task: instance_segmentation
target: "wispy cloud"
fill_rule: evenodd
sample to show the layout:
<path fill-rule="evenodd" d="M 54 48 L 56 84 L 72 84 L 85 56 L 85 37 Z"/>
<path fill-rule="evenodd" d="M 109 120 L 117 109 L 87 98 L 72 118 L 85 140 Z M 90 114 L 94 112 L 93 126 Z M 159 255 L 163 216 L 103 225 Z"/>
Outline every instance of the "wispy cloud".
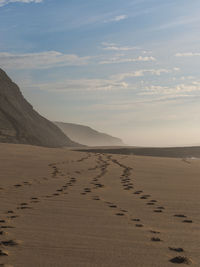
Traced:
<path fill-rule="evenodd" d="M 150 69 L 148 70 L 139 70 L 134 72 L 128 73 L 121 73 L 114 75 L 107 77 L 109 78 L 101 79 L 97 78 L 89 79 L 66 79 L 62 81 L 42 83 L 36 83 L 29 81 L 26 83 L 25 87 L 28 88 L 40 88 L 41 90 L 50 91 L 62 92 L 63 91 L 100 91 L 123 90 L 132 90 L 136 89 L 136 86 L 134 82 L 127 82 L 126 79 L 132 77 L 141 77 L 146 75 L 147 74 L 159 76 L 163 73 L 170 73 L 174 71 L 174 68 L 173 70 L 161 69 Z M 145 88 L 144 93 L 148 90 Z"/>
<path fill-rule="evenodd" d="M 40 3 L 44 1 L 42 0 L 0 0 L 0 7 L 4 6 L 10 3 L 17 3 L 15 2 L 24 3 Z"/>
<path fill-rule="evenodd" d="M 126 58 L 114 57 L 107 60 L 105 60 L 98 63 L 101 64 L 110 64 L 125 63 L 137 62 L 141 62 L 156 61 L 156 59 L 152 56 L 147 56 L 145 57 L 139 56 L 136 58 Z"/>
<path fill-rule="evenodd" d="M 65 80 L 60 82 L 48 83 L 33 83 L 28 82 L 25 86 L 31 88 L 40 88 L 40 90 L 61 92 L 64 91 L 106 91 L 122 89 L 126 89 L 129 85 L 125 82 L 121 81 L 120 82 L 110 79 L 81 79 L 75 80 L 71 79 L 67 79 Z"/>
<path fill-rule="evenodd" d="M 103 47 L 102 48 L 103 50 L 116 51 L 128 51 L 135 50 L 139 49 L 139 47 L 133 46 L 120 46 L 114 43 L 110 43 L 104 42 L 102 44 Z"/>
<path fill-rule="evenodd" d="M 143 92 L 139 93 L 139 95 L 169 95 L 173 96 L 182 95 L 184 94 L 185 97 L 190 96 L 190 93 L 200 92 L 200 82 L 198 81 L 194 81 L 194 82 L 187 84 L 178 84 L 174 86 L 171 86 L 153 85 L 145 87 Z"/>
<path fill-rule="evenodd" d="M 88 64 L 90 57 L 79 57 L 78 55 L 72 54 L 65 54 L 55 51 L 49 51 L 45 52 L 35 53 L 17 54 L 4 52 L 0 52 L 0 60 L 1 66 L 7 69 L 46 69 L 54 67 L 69 66 L 75 66 L 84 65 Z"/>
<path fill-rule="evenodd" d="M 176 53 L 175 56 L 178 57 L 193 57 L 200 56 L 200 52 L 188 52 L 186 53 Z"/>
<path fill-rule="evenodd" d="M 112 76 L 113 79 L 120 80 L 118 81 L 125 80 L 126 78 L 137 77 L 142 77 L 146 75 L 147 74 L 159 76 L 164 73 L 171 73 L 175 71 L 177 71 L 180 69 L 178 68 L 172 68 L 174 69 L 169 70 L 171 69 L 144 69 L 131 72 L 123 73 L 115 75 Z"/>
<path fill-rule="evenodd" d="M 128 16 L 124 14 L 120 15 L 119 15 L 111 18 L 104 21 L 104 23 L 114 22 L 118 22 L 124 20 L 128 18 Z"/>

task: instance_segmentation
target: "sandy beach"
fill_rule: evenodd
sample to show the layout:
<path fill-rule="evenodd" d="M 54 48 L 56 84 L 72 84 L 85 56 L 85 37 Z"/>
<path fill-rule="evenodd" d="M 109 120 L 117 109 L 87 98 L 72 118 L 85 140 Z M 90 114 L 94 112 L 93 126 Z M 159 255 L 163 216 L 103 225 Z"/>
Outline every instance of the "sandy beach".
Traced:
<path fill-rule="evenodd" d="M 173 158 L 167 158 L 118 155 L 82 152 L 71 151 L 66 149 L 51 149 L 24 145 L 0 144 L 0 238 L 1 242 L 0 255 L 0 266 L 32 267 L 99 266 L 175 266 L 179 263 L 199 266 L 200 262 L 199 249 L 200 231 L 200 216 L 199 212 L 200 194 L 200 160 L 185 160 Z"/>

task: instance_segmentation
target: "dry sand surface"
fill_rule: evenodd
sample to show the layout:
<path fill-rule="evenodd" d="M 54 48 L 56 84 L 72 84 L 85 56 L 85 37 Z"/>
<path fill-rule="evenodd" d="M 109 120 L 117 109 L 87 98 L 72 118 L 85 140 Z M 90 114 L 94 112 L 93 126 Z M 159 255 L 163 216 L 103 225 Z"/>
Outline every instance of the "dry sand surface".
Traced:
<path fill-rule="evenodd" d="M 193 266 L 200 266 L 200 160 L 188 160 L 118 155 L 71 151 L 66 149 L 51 149 L 22 145 L 0 144 L 0 262 L 0 266 L 27 267 L 58 267 L 105 266 L 109 267 L 126 266 L 138 267 L 147 266 L 163 267 L 189 264 Z"/>

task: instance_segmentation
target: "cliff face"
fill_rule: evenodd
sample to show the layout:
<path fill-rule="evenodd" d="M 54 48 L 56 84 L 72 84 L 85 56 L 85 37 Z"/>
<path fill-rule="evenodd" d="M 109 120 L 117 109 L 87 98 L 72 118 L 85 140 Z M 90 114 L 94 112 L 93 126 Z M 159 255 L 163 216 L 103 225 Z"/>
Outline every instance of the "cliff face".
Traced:
<path fill-rule="evenodd" d="M 124 146 L 124 145 L 121 139 L 114 137 L 104 133 L 99 132 L 87 126 L 74 124 L 70 123 L 56 122 L 54 123 L 66 134 L 74 141 L 88 146 Z"/>
<path fill-rule="evenodd" d="M 12 81 L 2 69 L 0 69 L 0 142 L 9 143 L 15 143 L 28 144 L 49 147 L 76 146 L 78 145 L 70 140 L 57 126 L 40 115 L 36 112 L 33 108 L 25 99 L 20 91 L 19 87 L 14 83 Z"/>

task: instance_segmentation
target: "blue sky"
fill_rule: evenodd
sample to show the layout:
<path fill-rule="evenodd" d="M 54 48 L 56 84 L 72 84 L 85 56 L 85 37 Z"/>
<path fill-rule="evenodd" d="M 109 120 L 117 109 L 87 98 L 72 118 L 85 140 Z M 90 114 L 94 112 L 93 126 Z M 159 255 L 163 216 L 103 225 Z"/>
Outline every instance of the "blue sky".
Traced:
<path fill-rule="evenodd" d="M 200 144 L 200 15 L 200 0 L 187 1 L 183 0 L 168 1 L 152 0 L 45 0 L 0 0 L 0 67 L 4 69 L 20 87 L 24 95 L 40 113 L 49 119 L 53 120 L 78 123 L 88 125 L 100 130 L 122 138 L 126 144 L 156 146 L 185 145 Z"/>

